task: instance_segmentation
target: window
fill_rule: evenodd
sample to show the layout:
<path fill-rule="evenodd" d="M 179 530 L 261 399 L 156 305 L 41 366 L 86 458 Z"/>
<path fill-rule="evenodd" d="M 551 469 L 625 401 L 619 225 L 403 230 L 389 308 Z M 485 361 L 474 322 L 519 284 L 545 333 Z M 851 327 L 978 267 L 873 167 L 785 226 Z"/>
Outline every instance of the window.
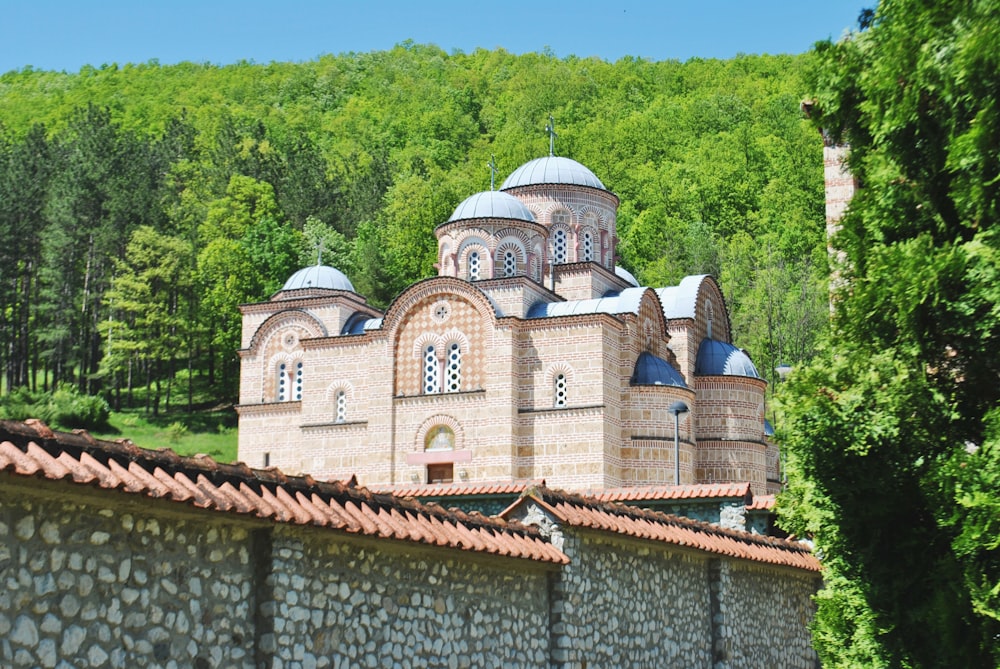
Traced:
<path fill-rule="evenodd" d="M 480 255 L 478 251 L 472 250 L 468 256 L 468 276 L 470 281 L 479 280 L 480 276 L 481 268 Z"/>
<path fill-rule="evenodd" d="M 517 269 L 517 260 L 515 252 L 511 249 L 505 249 L 503 257 L 503 261 L 504 277 L 512 277 L 516 275 Z"/>
<path fill-rule="evenodd" d="M 287 401 L 289 397 L 288 384 L 287 364 L 283 362 L 278 367 L 278 384 L 277 401 L 282 402 Z"/>
<path fill-rule="evenodd" d="M 336 416 L 335 423 L 342 423 L 346 421 L 346 407 L 347 409 L 346 392 L 343 390 L 339 390 L 336 394 Z"/>
<path fill-rule="evenodd" d="M 448 357 L 446 370 L 446 392 L 458 392 L 461 388 L 461 349 L 459 344 L 456 342 L 450 345 L 448 351 Z"/>
<path fill-rule="evenodd" d="M 556 264 L 562 264 L 566 262 L 567 252 L 567 232 L 563 229 L 558 229 L 554 231 L 553 244 L 553 262 Z"/>
<path fill-rule="evenodd" d="M 450 483 L 454 481 L 454 463 L 442 463 L 440 464 L 433 464 L 427 465 L 427 484 Z"/>
<path fill-rule="evenodd" d="M 582 253 L 584 261 L 593 261 L 593 237 L 591 232 L 588 230 L 583 233 Z"/>
<path fill-rule="evenodd" d="M 436 351 L 434 345 L 429 345 L 424 349 L 423 364 L 423 386 L 425 394 L 431 394 L 440 392 L 439 368 Z"/>
<path fill-rule="evenodd" d="M 560 373 L 554 377 L 554 406 L 558 408 L 567 406 L 567 380 L 565 374 Z"/>
<path fill-rule="evenodd" d="M 293 400 L 299 402 L 302 398 L 303 364 L 301 361 L 296 364 L 294 374 L 290 370 L 290 364 L 283 362 L 278 366 L 277 391 L 277 401 L 281 402 Z"/>

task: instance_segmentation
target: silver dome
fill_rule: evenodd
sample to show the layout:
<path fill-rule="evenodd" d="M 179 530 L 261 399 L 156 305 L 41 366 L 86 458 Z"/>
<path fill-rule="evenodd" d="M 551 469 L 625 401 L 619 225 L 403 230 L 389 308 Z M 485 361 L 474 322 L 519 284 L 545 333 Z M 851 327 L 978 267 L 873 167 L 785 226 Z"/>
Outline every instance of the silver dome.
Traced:
<path fill-rule="evenodd" d="M 601 181 L 586 167 L 578 162 L 568 158 L 556 156 L 547 156 L 530 161 L 517 169 L 502 183 L 501 190 L 505 190 L 522 186 L 545 184 L 567 184 L 591 187 L 603 190 L 607 190 Z"/>
<path fill-rule="evenodd" d="M 497 191 L 485 191 L 473 195 L 467 198 L 456 207 L 448 222 L 467 219 L 492 218 L 510 219 L 535 222 L 532 212 L 518 199 L 511 195 Z"/>
<path fill-rule="evenodd" d="M 294 273 L 285 283 L 282 290 L 294 290 L 311 288 L 341 290 L 355 292 L 353 286 L 345 274 L 332 267 L 321 265 L 315 265 L 300 270 Z"/>

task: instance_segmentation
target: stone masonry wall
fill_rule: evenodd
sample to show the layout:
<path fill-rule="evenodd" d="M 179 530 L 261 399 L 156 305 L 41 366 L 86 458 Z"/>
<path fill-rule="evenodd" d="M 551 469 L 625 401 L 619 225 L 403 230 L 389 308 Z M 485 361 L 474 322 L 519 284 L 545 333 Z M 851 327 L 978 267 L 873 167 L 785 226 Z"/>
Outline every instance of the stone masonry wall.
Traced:
<path fill-rule="evenodd" d="M 567 532 L 563 549 L 568 555 L 579 556 L 560 572 L 553 588 L 553 640 L 552 667 L 566 668 L 597 667 L 711 667 L 710 604 L 706 561 L 654 546 L 633 544 L 623 551 L 620 543 L 591 536 L 585 537 Z"/>
<path fill-rule="evenodd" d="M 0 667 L 77 667 L 254 667 L 254 589 L 250 531 L 242 527 L 145 513 L 108 506 L 82 504 L 69 498 L 47 499 L 1 488 L 0 496 Z"/>
<path fill-rule="evenodd" d="M 364 548 L 352 543 L 332 542 L 318 532 L 281 528 L 275 532 L 273 575 L 275 666 L 293 667 L 545 667 L 549 650 L 547 571 L 511 569 L 508 561 L 503 565 L 476 562 L 463 555 L 443 557 L 440 552 L 413 553 L 393 550 L 387 546 Z"/>
<path fill-rule="evenodd" d="M 421 546 L 386 539 L 358 538 L 315 528 L 259 521 L 111 491 L 95 491 L 57 482 L 15 481 L 0 472 L 0 666 L 57 669 L 111 667 L 321 669 L 325 667 L 711 667 L 715 669 L 816 666 L 807 631 L 817 577 L 794 570 L 729 559 L 606 533 L 561 530 L 544 517 L 536 518 L 571 560 L 559 569 L 529 561 Z"/>

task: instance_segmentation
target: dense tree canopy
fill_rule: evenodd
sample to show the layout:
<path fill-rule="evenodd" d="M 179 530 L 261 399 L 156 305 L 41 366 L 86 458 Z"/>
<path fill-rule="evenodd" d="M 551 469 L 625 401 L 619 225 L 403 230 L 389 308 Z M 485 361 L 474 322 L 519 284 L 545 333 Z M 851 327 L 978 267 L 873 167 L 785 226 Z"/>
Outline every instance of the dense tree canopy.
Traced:
<path fill-rule="evenodd" d="M 298 264 L 312 260 L 322 239 L 325 261 L 336 264 L 371 301 L 385 306 L 404 286 L 434 273 L 434 230 L 467 195 L 489 188 L 488 160 L 495 154 L 501 177 L 548 150 L 544 119 L 553 114 L 559 135 L 555 151 L 590 166 L 622 200 L 619 221 L 621 263 L 647 284 L 666 285 L 694 272 L 721 274 L 738 344 L 751 350 L 765 375 L 772 378 L 775 364 L 806 359 L 826 318 L 821 141 L 798 111 L 806 56 L 753 56 L 724 61 L 654 62 L 626 58 L 615 63 L 545 54 L 512 55 L 502 50 L 447 54 L 434 47 L 405 43 L 389 51 L 324 57 L 308 63 L 89 66 L 74 74 L 24 69 L 0 75 L 0 232 L 8 262 L 0 263 L 0 348 L 6 388 L 67 382 L 122 402 L 134 385 L 169 381 L 181 369 L 210 378 L 220 400 L 234 397 L 239 302 L 265 299 Z M 158 318 L 182 323 L 156 333 L 149 340 L 131 307 L 130 281 L 149 276 L 149 258 L 163 256 L 182 274 L 165 295 L 150 296 Z M 171 341 L 171 362 L 144 353 L 156 341 Z"/>
<path fill-rule="evenodd" d="M 1000 88 L 1000 9 L 995 2 L 885 0 L 865 22 L 865 29 L 836 44 L 821 43 L 812 77 L 817 123 L 832 141 L 850 144 L 850 168 L 861 185 L 833 242 L 844 254 L 832 333 L 815 361 L 794 373 L 784 396 L 784 441 L 789 453 L 791 492 L 781 503 L 789 529 L 813 536 L 828 567 L 828 586 L 821 595 L 816 638 L 825 667 L 1000 667 L 1000 355 Z"/>

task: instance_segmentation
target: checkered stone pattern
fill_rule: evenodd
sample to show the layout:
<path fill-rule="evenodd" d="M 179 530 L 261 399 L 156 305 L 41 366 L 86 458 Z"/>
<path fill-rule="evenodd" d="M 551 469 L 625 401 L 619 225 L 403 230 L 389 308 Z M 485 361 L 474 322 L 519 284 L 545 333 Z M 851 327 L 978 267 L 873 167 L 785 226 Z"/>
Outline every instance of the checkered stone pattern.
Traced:
<path fill-rule="evenodd" d="M 397 363 L 396 394 L 408 396 L 423 394 L 423 371 L 424 359 L 417 347 L 418 339 L 422 342 L 421 350 L 432 342 L 436 345 L 439 360 L 444 361 L 452 334 L 461 333 L 468 342 L 467 350 L 463 350 L 461 363 L 462 391 L 475 390 L 483 387 L 483 372 L 486 353 L 486 329 L 490 327 L 473 305 L 456 295 L 449 299 L 449 315 L 444 321 L 434 315 L 439 312 L 442 300 L 438 294 L 423 299 L 409 311 L 408 317 L 400 329 L 395 356 Z"/>

